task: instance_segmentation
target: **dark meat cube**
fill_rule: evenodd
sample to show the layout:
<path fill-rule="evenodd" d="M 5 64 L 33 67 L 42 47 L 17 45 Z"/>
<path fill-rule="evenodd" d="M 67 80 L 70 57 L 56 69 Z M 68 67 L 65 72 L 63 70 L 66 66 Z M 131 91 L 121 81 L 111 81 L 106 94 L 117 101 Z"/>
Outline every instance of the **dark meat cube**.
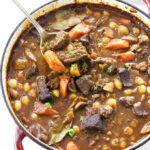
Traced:
<path fill-rule="evenodd" d="M 33 76 L 38 75 L 38 71 L 37 66 L 35 63 L 32 63 L 32 64 L 28 66 L 27 70 L 25 72 L 25 78 L 28 79 L 32 78 Z"/>
<path fill-rule="evenodd" d="M 147 69 L 147 63 L 148 62 L 144 61 L 140 63 L 131 63 L 131 65 L 130 66 L 134 69 L 136 69 L 142 72 L 145 72 Z"/>
<path fill-rule="evenodd" d="M 36 80 L 37 84 L 37 88 L 38 96 L 39 101 L 43 102 L 47 102 L 52 100 L 53 98 L 53 97 L 50 93 L 49 89 L 47 88 L 46 81 L 46 77 L 44 76 L 38 76 Z"/>
<path fill-rule="evenodd" d="M 47 86 L 51 89 L 56 89 L 60 86 L 59 85 L 60 82 L 58 77 L 56 77 L 48 81 Z"/>
<path fill-rule="evenodd" d="M 89 56 L 87 52 L 85 47 L 79 42 L 75 42 L 73 45 L 73 50 L 67 51 L 69 50 L 61 51 L 57 52 L 57 56 L 61 59 L 63 63 L 68 64 L 69 64 L 79 61 L 89 58 Z"/>
<path fill-rule="evenodd" d="M 84 35 L 81 37 L 80 37 L 79 41 L 85 46 L 87 47 L 89 44 L 89 36 L 90 35 L 86 34 Z"/>
<path fill-rule="evenodd" d="M 148 64 L 147 71 L 149 78 L 150 76 L 150 56 L 148 56 Z"/>
<path fill-rule="evenodd" d="M 76 80 L 77 87 L 78 87 L 81 92 L 85 95 L 88 95 L 89 91 L 93 88 L 94 85 L 92 81 L 91 80 L 92 76 L 90 75 L 85 75 Z"/>
<path fill-rule="evenodd" d="M 49 44 L 50 48 L 51 49 L 55 50 L 59 50 L 63 49 L 68 45 L 70 41 L 70 37 L 68 33 L 64 31 L 59 31 L 61 32 L 58 32 L 54 39 L 51 40 Z"/>
<path fill-rule="evenodd" d="M 113 111 L 114 111 L 112 107 L 108 105 L 101 105 L 100 108 L 100 115 L 104 118 L 108 118 L 112 115 Z"/>
<path fill-rule="evenodd" d="M 125 97 L 120 97 L 119 101 L 120 101 L 123 106 L 127 107 L 131 107 L 133 104 L 135 100 L 135 97 L 133 96 L 123 96 Z"/>
<path fill-rule="evenodd" d="M 124 68 L 120 68 L 119 71 L 119 73 L 118 73 L 122 82 L 124 87 L 132 87 L 133 85 L 130 75 L 129 71 L 128 70 Z"/>
<path fill-rule="evenodd" d="M 139 117 L 143 117 L 149 115 L 149 114 L 144 108 L 141 104 L 141 102 L 138 102 L 134 104 L 132 110 L 135 115 Z"/>
<path fill-rule="evenodd" d="M 87 129 L 95 129 L 104 130 L 105 128 L 104 123 L 99 114 L 93 114 L 95 115 L 90 115 L 86 116 L 81 125 L 81 128 L 82 130 Z"/>

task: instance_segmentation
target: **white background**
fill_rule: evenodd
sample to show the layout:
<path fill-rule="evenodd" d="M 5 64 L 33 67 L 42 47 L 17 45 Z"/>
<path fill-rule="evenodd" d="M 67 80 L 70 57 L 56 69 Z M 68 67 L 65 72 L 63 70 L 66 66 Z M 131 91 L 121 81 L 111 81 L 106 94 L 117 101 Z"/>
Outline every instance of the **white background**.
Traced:
<path fill-rule="evenodd" d="M 0 3 L 0 60 L 1 62 L 1 57 L 5 46 L 9 37 L 14 29 L 23 18 L 25 17 L 23 13 L 15 6 L 11 0 L 1 0 Z M 0 91 L 0 150 L 14 150 L 14 138 L 16 127 L 14 122 L 7 109 Z M 27 10 L 29 12 L 31 12 L 38 7 L 45 3 L 49 2 L 51 0 L 19 0 Z M 42 150 L 44 149 L 40 147 L 27 138 L 26 137 L 23 143 L 24 147 L 25 150 Z M 143 0 L 125 0 L 135 5 L 144 11 L 147 12 L 147 8 L 142 1 Z M 138 149 L 139 150 L 150 150 L 150 142 Z"/>

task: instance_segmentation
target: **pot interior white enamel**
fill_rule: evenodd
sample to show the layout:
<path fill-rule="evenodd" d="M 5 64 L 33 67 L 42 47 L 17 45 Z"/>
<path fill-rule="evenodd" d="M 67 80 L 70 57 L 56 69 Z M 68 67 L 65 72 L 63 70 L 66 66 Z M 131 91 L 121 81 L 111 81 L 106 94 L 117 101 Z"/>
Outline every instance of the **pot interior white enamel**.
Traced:
<path fill-rule="evenodd" d="M 49 3 L 44 5 L 38 9 L 32 14 L 35 19 L 36 19 L 49 13 L 64 6 L 66 6 L 72 4 L 91 4 L 103 6 L 108 6 L 119 9 L 120 11 L 125 12 L 127 13 L 125 14 L 130 14 L 131 16 L 136 18 L 145 24 L 145 26 L 148 30 L 150 27 L 150 20 L 149 16 L 148 16 L 139 10 L 122 2 L 119 2 L 115 0 L 70 0 L 60 0 L 58 1 Z M 3 95 L 9 110 L 12 115 L 12 116 L 21 129 L 31 138 L 39 144 L 48 149 L 52 149 L 52 150 L 56 149 L 50 146 L 49 146 L 35 137 L 25 128 L 16 115 L 16 114 L 13 109 L 11 103 L 9 99 L 9 95 L 7 89 L 7 69 L 12 49 L 15 43 L 20 36 L 25 30 L 29 28 L 31 24 L 30 23 L 28 20 L 23 20 L 16 28 L 9 39 L 4 52 L 2 62 L 2 72 L 1 79 Z M 142 145 L 147 141 L 149 140 L 150 136 L 150 135 L 148 135 L 144 137 L 144 138 L 137 142 L 132 146 L 127 148 L 128 149 L 134 149 Z"/>

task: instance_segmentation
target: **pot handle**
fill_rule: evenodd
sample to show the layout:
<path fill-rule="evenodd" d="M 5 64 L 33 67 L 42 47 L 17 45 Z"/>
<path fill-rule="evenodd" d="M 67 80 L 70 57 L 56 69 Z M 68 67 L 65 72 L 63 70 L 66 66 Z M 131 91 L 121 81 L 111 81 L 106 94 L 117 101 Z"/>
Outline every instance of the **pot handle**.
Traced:
<path fill-rule="evenodd" d="M 15 150 L 24 150 L 22 143 L 23 139 L 27 136 L 26 135 L 19 127 L 17 127 L 15 135 Z"/>
<path fill-rule="evenodd" d="M 150 16 L 150 0 L 143 0 L 147 6 L 148 8 L 148 12 Z"/>

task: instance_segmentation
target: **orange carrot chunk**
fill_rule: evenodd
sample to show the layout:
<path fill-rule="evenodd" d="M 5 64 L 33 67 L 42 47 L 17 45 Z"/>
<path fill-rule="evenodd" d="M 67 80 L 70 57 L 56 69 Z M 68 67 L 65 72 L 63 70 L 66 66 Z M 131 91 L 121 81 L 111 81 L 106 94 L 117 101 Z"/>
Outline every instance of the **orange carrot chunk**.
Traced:
<path fill-rule="evenodd" d="M 56 53 L 50 50 L 49 50 L 44 53 L 44 57 L 46 61 L 51 69 L 58 73 L 60 73 L 64 72 L 66 68 L 65 67 L 56 54 Z"/>
<path fill-rule="evenodd" d="M 135 54 L 133 52 L 129 51 L 127 52 L 120 53 L 118 54 L 114 54 L 113 57 L 114 57 L 119 60 L 119 61 L 124 63 L 130 61 L 131 61 L 135 58 Z"/>
<path fill-rule="evenodd" d="M 91 56 L 92 59 L 96 59 L 98 57 L 96 53 L 92 53 Z"/>
<path fill-rule="evenodd" d="M 112 30 L 108 28 L 106 28 L 104 32 L 104 35 L 109 38 L 113 38 L 114 36 L 113 30 Z"/>
<path fill-rule="evenodd" d="M 90 33 L 90 29 L 88 25 L 83 22 L 77 25 L 71 30 L 70 29 L 69 33 L 71 40 L 77 39 L 76 38 L 88 33 L 89 31 Z"/>
<path fill-rule="evenodd" d="M 72 141 L 71 141 L 67 143 L 66 150 L 79 150 L 79 149 L 76 144 Z"/>
<path fill-rule="evenodd" d="M 68 84 L 70 80 L 71 79 L 67 76 L 61 76 L 60 79 L 60 90 L 63 96 L 66 97 Z"/>
<path fill-rule="evenodd" d="M 35 102 L 34 107 L 34 112 L 37 114 L 42 115 L 46 115 L 53 116 L 51 115 L 56 115 L 59 113 L 57 111 L 51 108 L 46 108 L 46 105 L 42 103 L 38 102 Z"/>
<path fill-rule="evenodd" d="M 125 25 L 130 26 L 131 25 L 131 21 L 129 19 L 125 18 L 118 18 L 118 21 L 124 24 Z"/>
<path fill-rule="evenodd" d="M 119 39 L 114 39 L 112 40 L 107 44 L 106 49 L 111 50 L 119 50 L 129 48 L 129 42 L 125 40 Z"/>

